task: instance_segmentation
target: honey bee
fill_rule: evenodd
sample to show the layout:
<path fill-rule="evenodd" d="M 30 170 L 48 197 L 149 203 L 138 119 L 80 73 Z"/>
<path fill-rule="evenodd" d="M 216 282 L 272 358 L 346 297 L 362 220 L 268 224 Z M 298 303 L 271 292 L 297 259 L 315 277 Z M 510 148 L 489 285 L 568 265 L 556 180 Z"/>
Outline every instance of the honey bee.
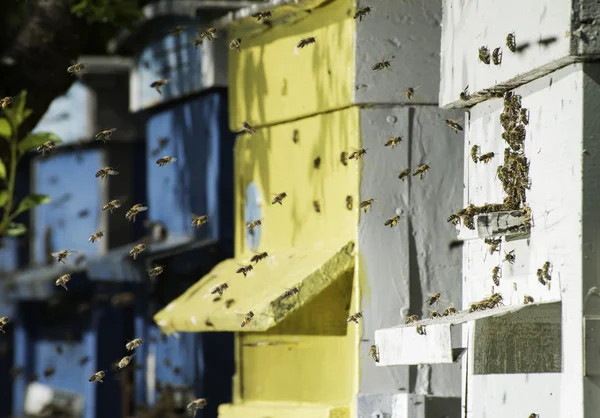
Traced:
<path fill-rule="evenodd" d="M 57 370 L 53 367 L 47 367 L 43 372 L 44 377 L 47 378 L 48 378 L 54 375 L 56 371 Z"/>
<path fill-rule="evenodd" d="M 348 156 L 346 152 L 341 152 L 340 157 L 340 162 L 345 166 L 347 166 L 348 162 Z"/>
<path fill-rule="evenodd" d="M 321 211 L 321 209 L 319 201 L 315 200 L 313 202 L 313 208 L 315 212 L 320 213 Z"/>
<path fill-rule="evenodd" d="M 408 100 L 412 100 L 414 97 L 415 88 L 409 87 L 404 91 L 406 99 Z"/>
<path fill-rule="evenodd" d="M 294 295 L 299 293 L 299 289 L 297 287 L 293 287 L 295 288 L 290 289 L 285 292 L 280 296 L 280 300 L 284 300 L 289 298 L 293 296 Z"/>
<path fill-rule="evenodd" d="M 532 297 L 528 295 L 524 295 L 524 298 L 523 303 L 526 304 L 530 303 L 534 303 L 534 301 L 533 297 Z"/>
<path fill-rule="evenodd" d="M 268 253 L 267 252 L 263 252 L 253 256 L 250 261 L 255 263 L 256 264 L 260 261 L 268 257 Z"/>
<path fill-rule="evenodd" d="M 162 273 L 163 273 L 164 269 L 164 266 L 156 266 L 152 268 L 146 270 L 147 273 L 150 278 L 156 277 Z"/>
<path fill-rule="evenodd" d="M 105 376 L 105 371 L 99 371 L 95 373 L 89 378 L 89 382 L 92 382 L 103 383 L 103 380 L 102 380 Z"/>
<path fill-rule="evenodd" d="M 268 10 L 267 11 L 259 12 L 252 14 L 251 16 L 257 19 L 257 21 L 266 20 L 264 19 L 271 18 L 272 16 L 272 12 Z"/>
<path fill-rule="evenodd" d="M 55 258 L 57 262 L 60 262 L 64 263 L 70 253 L 71 254 L 76 253 L 76 251 L 63 250 L 59 250 L 61 251 L 51 253 L 50 255 L 54 258 Z"/>
<path fill-rule="evenodd" d="M 299 141 L 299 131 L 298 129 L 294 129 L 292 136 L 292 140 L 296 145 Z"/>
<path fill-rule="evenodd" d="M 403 181 L 408 178 L 409 178 L 411 172 L 410 168 L 405 168 L 397 177 Z"/>
<path fill-rule="evenodd" d="M 196 49 L 200 46 L 201 46 L 203 42 L 203 38 L 197 37 L 193 40 L 193 43 L 195 49 Z"/>
<path fill-rule="evenodd" d="M 421 324 L 416 326 L 416 330 L 417 334 L 422 335 L 426 335 L 426 327 L 423 325 Z"/>
<path fill-rule="evenodd" d="M 164 165 L 170 164 L 177 161 L 177 158 L 168 156 L 164 156 L 164 157 L 159 158 L 156 160 L 156 164 L 161 167 L 166 166 Z"/>
<path fill-rule="evenodd" d="M 185 26 L 178 25 L 168 32 L 173 35 L 178 35 L 180 34 L 188 28 Z"/>
<path fill-rule="evenodd" d="M 520 120 L 524 125 L 528 125 L 529 123 L 529 113 L 528 109 L 524 108 L 521 108 L 520 111 Z"/>
<path fill-rule="evenodd" d="M 359 21 L 362 21 L 362 18 L 367 16 L 371 11 L 371 8 L 369 7 L 365 7 L 357 10 L 355 14 L 353 16 L 354 20 L 359 19 Z"/>
<path fill-rule="evenodd" d="M 272 199 L 272 204 L 274 204 L 279 203 L 281 206 L 282 204 L 283 199 L 287 197 L 287 193 L 286 192 L 282 192 L 282 193 L 277 194 L 273 200 Z"/>
<path fill-rule="evenodd" d="M 419 176 L 419 179 L 423 179 L 423 176 L 429 171 L 430 167 L 428 164 L 421 164 L 423 165 L 419 165 L 415 170 L 414 169 L 413 176 Z"/>
<path fill-rule="evenodd" d="M 350 154 L 348 158 L 351 159 L 360 160 L 363 156 L 367 154 L 367 149 L 361 149 L 350 153 Z"/>
<path fill-rule="evenodd" d="M 359 324 L 359 319 L 363 318 L 363 312 L 361 311 L 351 315 L 347 318 L 347 322 L 353 322 L 357 324 Z"/>
<path fill-rule="evenodd" d="M 102 206 L 102 210 L 105 211 L 107 210 L 112 214 L 114 210 L 121 207 L 121 204 L 119 200 L 117 199 L 115 199 Z"/>
<path fill-rule="evenodd" d="M 348 195 L 346 198 L 346 207 L 348 210 L 352 210 L 353 206 L 353 200 L 352 196 Z"/>
<path fill-rule="evenodd" d="M 158 79 L 150 84 L 150 87 L 156 89 L 156 91 L 160 94 L 162 94 L 161 88 L 169 83 L 169 80 L 167 79 Z"/>
<path fill-rule="evenodd" d="M 514 53 L 517 49 L 516 38 L 514 32 L 513 33 L 509 33 L 506 37 L 506 45 L 509 50 Z"/>
<path fill-rule="evenodd" d="M 479 161 L 484 163 L 485 164 L 489 163 L 491 160 L 495 155 L 495 153 L 493 152 L 489 152 L 485 154 L 484 154 L 479 157 Z"/>
<path fill-rule="evenodd" d="M 77 63 L 75 63 L 67 68 L 67 72 L 71 74 L 72 75 L 74 75 L 83 71 L 84 71 L 85 67 L 85 63 L 81 62 Z"/>
<path fill-rule="evenodd" d="M 420 321 L 420 317 L 417 315 L 413 315 L 406 317 L 404 322 L 406 326 L 408 324 Z"/>
<path fill-rule="evenodd" d="M 433 310 L 431 311 L 430 312 L 430 319 L 434 319 L 442 317 L 442 315 L 437 310 Z"/>
<path fill-rule="evenodd" d="M 130 208 L 131 209 L 126 212 L 126 219 L 129 221 L 135 221 L 137 215 L 141 212 L 145 211 L 149 208 L 148 207 L 141 204 L 136 204 Z"/>
<path fill-rule="evenodd" d="M 385 143 L 384 146 L 388 147 L 389 145 L 392 149 L 394 148 L 402 142 L 402 137 L 398 136 L 399 137 L 388 137 L 388 139 Z"/>
<path fill-rule="evenodd" d="M 220 297 L 221 295 L 222 297 L 224 290 L 228 289 L 228 284 L 226 283 L 224 283 L 214 288 L 211 292 L 211 294 L 219 294 Z"/>
<path fill-rule="evenodd" d="M 251 134 L 256 133 L 256 129 L 251 126 L 248 122 L 243 122 L 242 125 L 242 129 L 237 133 L 241 133 L 243 132 L 249 134 Z"/>
<path fill-rule="evenodd" d="M 45 142 L 41 145 L 39 145 L 36 149 L 37 152 L 42 154 L 43 157 L 47 151 L 48 152 L 49 152 L 54 149 L 56 145 L 55 142 L 54 142 L 50 140 Z"/>
<path fill-rule="evenodd" d="M 542 269 L 543 275 L 546 281 L 551 281 L 551 277 L 550 272 L 551 263 L 547 261 L 546 261 L 543 266 Z"/>
<path fill-rule="evenodd" d="M 235 38 L 230 42 L 229 47 L 231 49 L 235 49 L 239 52 L 241 53 L 241 45 L 242 39 L 240 38 Z"/>
<path fill-rule="evenodd" d="M 230 306 L 236 301 L 233 299 L 229 299 L 225 301 L 225 306 L 227 309 L 231 307 Z"/>
<path fill-rule="evenodd" d="M 135 246 L 130 250 L 129 255 L 134 259 L 132 260 L 136 260 L 139 255 L 146 249 L 146 245 L 142 243 Z"/>
<path fill-rule="evenodd" d="M 246 224 L 246 229 L 250 232 L 251 232 L 257 227 L 262 225 L 262 221 L 260 220 L 255 220 Z"/>
<path fill-rule="evenodd" d="M 109 175 L 117 175 L 120 173 L 113 168 L 108 166 L 101 169 L 96 172 L 95 177 L 98 178 L 104 179 Z"/>
<path fill-rule="evenodd" d="M 214 39 L 218 37 L 218 32 L 216 28 L 215 28 L 210 27 L 203 31 L 198 33 L 199 40 L 200 39 L 205 39 L 210 40 Z"/>
<path fill-rule="evenodd" d="M 487 46 L 483 46 L 478 49 L 478 57 L 480 61 L 484 63 L 489 65 L 491 61 L 490 51 L 489 50 Z"/>
<path fill-rule="evenodd" d="M 130 356 L 126 356 L 121 359 L 117 364 L 118 369 L 120 370 L 124 368 L 129 364 L 131 360 L 135 355 L 135 353 Z"/>
<path fill-rule="evenodd" d="M 312 44 L 316 42 L 316 41 L 315 37 L 308 37 L 299 41 L 298 45 L 297 43 L 297 48 L 301 49 L 310 44 Z"/>
<path fill-rule="evenodd" d="M 385 60 L 385 58 L 379 62 L 374 65 L 373 64 L 372 70 L 375 71 L 379 71 L 391 67 L 391 60 Z"/>
<path fill-rule="evenodd" d="M 500 65 L 502 61 L 502 54 L 501 49 L 502 48 L 498 47 L 494 49 L 492 53 L 492 60 L 495 66 L 496 65 Z"/>
<path fill-rule="evenodd" d="M 116 128 L 111 128 L 113 129 L 109 129 L 101 131 L 96 134 L 95 135 L 95 140 L 99 140 L 105 143 L 109 140 L 111 140 L 114 133 L 115 131 L 116 133 Z"/>
<path fill-rule="evenodd" d="M 447 222 L 451 223 L 457 226 L 460 221 L 460 217 L 456 214 L 452 214 L 447 218 Z"/>
<path fill-rule="evenodd" d="M 478 155 L 480 148 L 478 145 L 473 145 L 473 146 L 471 149 L 470 156 L 474 163 L 477 163 L 479 158 Z"/>
<path fill-rule="evenodd" d="M 435 293 L 434 293 L 426 300 L 426 304 L 427 303 L 431 306 L 434 304 L 439 302 L 441 295 L 440 291 Z"/>
<path fill-rule="evenodd" d="M 496 286 L 500 286 L 500 280 L 501 271 L 499 266 L 497 266 L 492 269 L 492 280 Z"/>
<path fill-rule="evenodd" d="M 249 324 L 254 316 L 254 312 L 250 311 L 244 316 L 244 318 L 241 324 L 241 327 L 244 327 Z"/>
<path fill-rule="evenodd" d="M 315 169 L 319 169 L 321 163 L 321 159 L 322 158 L 318 157 L 313 161 L 313 165 Z"/>
<path fill-rule="evenodd" d="M 377 364 L 380 360 L 379 351 L 377 345 L 371 345 L 370 349 L 369 354 Z"/>
<path fill-rule="evenodd" d="M 371 206 L 378 201 L 374 200 L 376 199 L 370 198 L 372 199 L 368 199 L 360 203 L 359 207 L 363 210 L 364 213 L 366 213 Z"/>
<path fill-rule="evenodd" d="M 236 272 L 238 274 L 243 274 L 245 278 L 251 270 L 253 270 L 253 267 L 250 263 L 249 265 L 240 267 Z"/>
<path fill-rule="evenodd" d="M 191 214 L 192 218 L 192 226 L 197 227 L 199 227 L 209 221 L 209 217 L 207 215 L 203 215 L 199 216 L 193 213 Z"/>
<path fill-rule="evenodd" d="M 543 271 L 542 269 L 538 269 L 536 273 L 537 277 L 539 283 L 543 285 L 546 285 L 546 280 L 545 282 Z"/>
<path fill-rule="evenodd" d="M 469 93 L 468 92 L 468 86 L 469 88 L 468 84 L 462 92 L 461 92 L 459 96 L 461 100 L 466 101 L 470 100 L 471 97 Z"/>
<path fill-rule="evenodd" d="M 125 346 L 126 350 L 128 351 L 132 351 L 134 350 L 143 344 L 143 340 L 141 338 L 137 338 L 128 342 Z"/>
<path fill-rule="evenodd" d="M 0 105 L 2 109 L 9 107 L 13 102 L 13 97 L 8 96 L 1 99 L 0 100 Z"/>
<path fill-rule="evenodd" d="M 400 220 L 401 219 L 399 215 L 397 215 L 387 220 L 384 224 L 384 226 L 389 226 L 390 228 L 396 225 Z"/>
<path fill-rule="evenodd" d="M 446 308 L 443 313 L 442 316 L 447 316 L 452 315 L 457 313 L 457 311 L 455 307 L 454 306 L 450 306 Z"/>
<path fill-rule="evenodd" d="M 71 276 L 70 274 L 66 274 L 61 276 L 55 281 L 55 286 L 60 286 L 64 288 L 66 290 L 68 290 L 67 285 L 67 283 L 71 280 Z"/>
<path fill-rule="evenodd" d="M 490 246 L 489 250 L 490 254 L 492 254 L 497 251 L 499 251 L 499 247 L 501 243 L 501 238 L 485 238 L 484 242 Z"/>
<path fill-rule="evenodd" d="M 446 119 L 445 123 L 457 133 L 461 131 L 463 131 L 463 126 L 459 123 L 455 121 L 450 119 Z"/>
<path fill-rule="evenodd" d="M 510 263 L 510 264 L 514 264 L 514 263 L 516 259 L 515 254 L 515 250 L 511 250 L 510 252 L 506 253 L 505 252 L 505 256 L 504 260 Z"/>

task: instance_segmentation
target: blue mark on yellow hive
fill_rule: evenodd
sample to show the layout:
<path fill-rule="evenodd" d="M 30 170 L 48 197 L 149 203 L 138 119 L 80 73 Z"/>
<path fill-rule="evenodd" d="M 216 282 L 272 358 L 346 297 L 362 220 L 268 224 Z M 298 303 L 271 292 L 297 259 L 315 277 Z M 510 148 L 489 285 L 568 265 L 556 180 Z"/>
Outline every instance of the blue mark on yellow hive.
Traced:
<path fill-rule="evenodd" d="M 246 189 L 245 208 L 245 223 L 247 224 L 250 222 L 261 219 L 262 213 L 261 209 L 262 201 L 263 200 L 258 187 L 255 183 L 250 183 Z M 246 231 L 247 247 L 251 250 L 257 250 L 260 242 L 261 227 L 259 226 L 250 231 Z"/>

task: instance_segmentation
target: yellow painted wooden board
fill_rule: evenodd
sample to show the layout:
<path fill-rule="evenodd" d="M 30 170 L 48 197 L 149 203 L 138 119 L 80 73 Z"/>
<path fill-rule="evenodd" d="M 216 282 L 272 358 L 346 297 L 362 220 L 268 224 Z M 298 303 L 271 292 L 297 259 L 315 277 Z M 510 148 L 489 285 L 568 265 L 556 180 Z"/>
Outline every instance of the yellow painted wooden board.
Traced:
<path fill-rule="evenodd" d="M 246 121 L 255 126 L 270 125 L 336 109 L 340 109 L 351 105 L 354 91 L 355 75 L 354 39 L 356 23 L 353 18 L 354 0 L 336 0 L 330 4 L 317 8 L 296 23 L 276 25 L 271 29 L 253 37 L 243 37 L 241 52 L 232 49 L 229 54 L 229 96 L 230 128 L 235 131 L 240 129 L 242 122 Z M 315 37 L 317 42 L 298 50 L 296 46 L 300 40 L 308 37 Z M 229 37 L 238 37 L 233 26 Z"/>
<path fill-rule="evenodd" d="M 219 406 L 219 418 L 286 418 L 349 418 L 350 412 L 348 406 L 338 405 L 324 405 L 293 403 L 261 402 L 250 402 L 236 405 L 231 404 L 227 404 Z"/>
<path fill-rule="evenodd" d="M 159 312 L 154 319 L 165 332 L 182 331 L 192 332 L 205 331 L 263 331 L 273 327 L 291 313 L 312 299 L 346 273 L 352 271 L 354 266 L 354 243 L 343 245 L 336 243 L 318 242 L 307 248 L 295 248 L 272 252 L 267 259 L 254 264 L 254 269 L 245 276 L 235 272 L 243 265 L 252 264 L 249 257 L 240 260 L 230 259 L 219 264 L 206 276 Z M 217 295 L 211 294 L 212 289 L 226 282 L 228 286 L 219 302 L 212 301 Z M 287 289 L 298 287 L 299 293 L 282 301 L 281 296 Z M 255 314 L 251 322 L 244 327 L 240 327 L 244 316 L 249 310 Z M 236 302 L 228 308 L 224 302 L 231 298 Z M 304 315 L 316 314 L 308 312 Z"/>

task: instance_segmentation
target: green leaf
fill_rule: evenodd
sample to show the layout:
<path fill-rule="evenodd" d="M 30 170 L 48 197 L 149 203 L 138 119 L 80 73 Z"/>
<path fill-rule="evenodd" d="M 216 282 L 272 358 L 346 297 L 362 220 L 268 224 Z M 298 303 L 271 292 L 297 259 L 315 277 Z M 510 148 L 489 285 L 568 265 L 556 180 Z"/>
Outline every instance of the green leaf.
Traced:
<path fill-rule="evenodd" d="M 3 190 L 1 191 L 0 192 L 0 208 L 4 207 L 6 204 L 8 200 L 8 197 L 9 195 L 7 190 Z"/>
<path fill-rule="evenodd" d="M 5 139 L 10 139 L 12 133 L 10 125 L 7 119 L 5 118 L 0 118 L 0 137 L 7 138 Z"/>
<path fill-rule="evenodd" d="M 5 164 L 0 157 L 0 179 L 2 180 L 6 179 L 7 175 L 7 172 Z"/>
<path fill-rule="evenodd" d="M 27 229 L 25 225 L 20 223 L 10 223 L 6 231 L 6 235 L 11 237 L 15 237 L 20 236 L 26 233 Z"/>
<path fill-rule="evenodd" d="M 14 97 L 12 105 L 4 109 L 4 113 L 12 122 L 14 126 L 18 128 L 22 123 L 31 113 L 30 109 L 25 109 L 26 98 L 27 96 L 27 92 L 23 90 L 18 95 Z"/>
<path fill-rule="evenodd" d="M 32 194 L 25 197 L 19 204 L 15 212 L 10 216 L 14 217 L 21 213 L 29 210 L 37 206 L 47 204 L 52 200 L 48 195 Z"/>
<path fill-rule="evenodd" d="M 37 133 L 31 133 L 26 136 L 23 140 L 19 142 L 18 147 L 19 154 L 23 154 L 30 150 L 34 149 L 48 141 L 52 141 L 57 144 L 63 141 L 56 135 L 52 133 L 48 132 L 39 132 Z"/>

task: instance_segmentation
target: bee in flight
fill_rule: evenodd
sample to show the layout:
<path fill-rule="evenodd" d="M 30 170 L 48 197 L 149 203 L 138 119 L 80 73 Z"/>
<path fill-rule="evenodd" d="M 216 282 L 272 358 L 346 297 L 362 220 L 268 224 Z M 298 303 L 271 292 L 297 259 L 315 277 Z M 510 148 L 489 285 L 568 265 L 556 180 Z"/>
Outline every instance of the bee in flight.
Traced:
<path fill-rule="evenodd" d="M 8 96 L 1 99 L 0 100 L 0 107 L 3 109 L 9 107 L 13 102 L 13 97 Z"/>
<path fill-rule="evenodd" d="M 6 316 L 2 316 L 4 317 L 0 317 L 0 332 L 5 333 L 4 328 L 5 327 L 10 323 L 10 319 Z"/>
<path fill-rule="evenodd" d="M 364 201 L 359 204 L 360 209 L 362 209 L 365 214 L 371 206 L 378 201 L 372 198 Z"/>
<path fill-rule="evenodd" d="M 135 355 L 135 353 L 130 356 L 126 356 L 121 359 L 117 364 L 118 369 L 120 370 L 126 367 L 130 363 L 132 359 Z"/>
<path fill-rule="evenodd" d="M 85 69 L 85 63 L 81 62 L 79 63 L 75 63 L 67 68 L 67 72 L 71 74 L 72 75 L 74 75 L 81 72 Z"/>
<path fill-rule="evenodd" d="M 242 129 L 236 132 L 239 133 L 244 133 L 251 134 L 256 133 L 256 129 L 253 127 L 247 122 L 243 122 L 242 125 Z"/>
<path fill-rule="evenodd" d="M 348 158 L 351 159 L 360 160 L 363 156 L 367 154 L 367 150 L 369 149 L 361 149 L 359 150 L 351 152 Z"/>
<path fill-rule="evenodd" d="M 109 129 L 98 132 L 95 136 L 95 140 L 100 140 L 105 143 L 109 140 L 111 140 L 113 135 L 116 130 L 116 128 L 111 128 L 113 129 Z"/>
<path fill-rule="evenodd" d="M 105 371 L 99 371 L 95 373 L 89 378 L 89 382 L 92 382 L 103 383 L 103 380 L 102 380 L 105 376 Z"/>
<path fill-rule="evenodd" d="M 229 299 L 225 301 L 225 306 L 227 309 L 231 307 L 230 306 L 236 301 L 233 299 Z"/>
<path fill-rule="evenodd" d="M 256 264 L 260 261 L 268 257 L 268 253 L 267 252 L 263 252 L 253 256 L 250 261 L 255 263 Z"/>
<path fill-rule="evenodd" d="M 402 142 L 402 137 L 398 136 L 399 137 L 388 137 L 388 139 L 385 143 L 384 146 L 388 147 L 389 145 L 392 149 L 394 148 Z"/>
<path fill-rule="evenodd" d="M 117 171 L 112 167 L 107 166 L 101 169 L 96 172 L 95 177 L 98 178 L 105 179 L 107 176 L 112 175 L 117 175 L 120 173 Z"/>
<path fill-rule="evenodd" d="M 297 287 L 293 287 L 295 288 L 290 289 L 285 292 L 280 296 L 280 300 L 284 300 L 289 298 L 293 296 L 294 295 L 299 293 L 299 289 Z"/>
<path fill-rule="evenodd" d="M 59 250 L 61 251 L 51 253 L 51 256 L 56 259 L 57 262 L 61 262 L 64 263 L 70 253 L 71 254 L 76 253 L 76 251 L 63 250 Z"/>
<path fill-rule="evenodd" d="M 193 220 L 192 221 L 192 226 L 197 227 L 199 227 L 209 221 L 209 217 L 207 215 L 203 215 L 199 216 L 192 213 L 191 215 Z"/>
<path fill-rule="evenodd" d="M 447 124 L 450 128 L 454 129 L 454 132 L 458 133 L 464 130 L 461 124 L 454 120 L 450 119 L 446 119 L 446 126 Z"/>
<path fill-rule="evenodd" d="M 67 285 L 67 283 L 71 280 L 71 276 L 70 274 L 66 274 L 61 276 L 55 281 L 55 286 L 60 286 L 64 288 L 66 290 L 68 290 Z"/>
<path fill-rule="evenodd" d="M 483 46 L 478 49 L 478 57 L 480 61 L 488 65 L 489 65 L 491 61 L 491 57 L 490 52 L 487 46 Z"/>
<path fill-rule="evenodd" d="M 141 212 L 145 211 L 149 208 L 148 207 L 141 204 L 135 204 L 135 205 L 131 207 L 131 209 L 127 211 L 126 216 L 127 220 L 130 221 L 135 221 L 137 215 Z"/>
<path fill-rule="evenodd" d="M 362 18 L 367 16 L 371 11 L 371 8 L 369 7 L 365 7 L 357 10 L 353 17 L 355 20 L 358 19 L 360 20 L 358 21 L 362 21 Z"/>
<path fill-rule="evenodd" d="M 277 194 L 273 200 L 272 199 L 272 204 L 274 204 L 278 203 L 281 205 L 284 198 L 288 197 L 287 196 L 286 192 L 282 192 L 282 193 Z"/>
<path fill-rule="evenodd" d="M 511 250 L 510 252 L 506 253 L 505 254 L 504 262 L 505 260 L 511 264 L 515 264 L 514 263 L 516 259 L 515 254 L 515 250 Z"/>
<path fill-rule="evenodd" d="M 485 164 L 489 163 L 491 160 L 495 155 L 495 153 L 493 152 L 489 152 L 485 154 L 484 154 L 479 157 L 479 161 L 484 163 Z"/>
<path fill-rule="evenodd" d="M 411 172 L 410 168 L 405 168 L 397 177 L 403 181 L 407 178 L 409 178 Z"/>
<path fill-rule="evenodd" d="M 256 18 L 259 23 L 262 19 L 264 21 L 265 19 L 273 17 L 272 16 L 272 12 L 268 10 L 260 12 L 258 12 L 251 15 L 252 17 Z"/>
<path fill-rule="evenodd" d="M 509 50 L 514 53 L 517 50 L 516 39 L 514 32 L 513 33 L 509 33 L 506 37 L 506 45 Z"/>
<path fill-rule="evenodd" d="M 95 242 L 104 236 L 104 232 L 102 231 L 98 231 L 94 233 L 93 233 L 88 240 L 88 242 L 93 243 Z"/>
<path fill-rule="evenodd" d="M 239 52 L 241 53 L 241 45 L 242 39 L 240 38 L 235 38 L 230 42 L 229 47 L 231 49 L 235 49 Z"/>
<path fill-rule="evenodd" d="M 43 157 L 47 151 L 48 152 L 49 152 L 55 148 L 56 144 L 54 141 L 49 140 L 38 146 L 36 149 L 37 152 L 42 154 Z"/>
<path fill-rule="evenodd" d="M 244 318 L 241 324 L 241 327 L 244 327 L 249 324 L 254 316 L 254 312 L 250 311 L 244 316 Z"/>
<path fill-rule="evenodd" d="M 131 351 L 137 348 L 143 344 L 143 340 L 139 338 L 137 338 L 132 340 L 125 345 L 126 350 Z"/>
<path fill-rule="evenodd" d="M 414 169 L 413 176 L 419 176 L 419 179 L 423 179 L 423 176 L 429 171 L 430 167 L 428 164 L 421 164 L 423 165 L 419 165 L 415 170 Z"/>
<path fill-rule="evenodd" d="M 373 64 L 372 70 L 375 71 L 379 71 L 385 69 L 387 69 L 391 67 L 391 60 L 385 60 L 385 58 L 379 62 L 374 65 Z"/>
<path fill-rule="evenodd" d="M 297 48 L 301 49 L 310 44 L 312 44 L 316 42 L 316 41 L 315 37 L 308 37 L 299 41 L 298 45 L 297 43 Z"/>
<path fill-rule="evenodd" d="M 396 225 L 400 220 L 401 219 L 399 215 L 397 215 L 387 220 L 384 224 L 384 226 L 389 226 L 390 228 Z"/>
<path fill-rule="evenodd" d="M 163 273 L 164 269 L 164 266 L 156 266 L 152 268 L 146 270 L 150 278 L 156 277 L 162 273 Z"/>
<path fill-rule="evenodd" d="M 164 157 L 159 158 L 156 160 L 156 164 L 161 167 L 166 166 L 164 165 L 170 164 L 177 161 L 177 158 L 168 156 L 164 156 Z"/>
<path fill-rule="evenodd" d="M 463 91 L 461 92 L 459 96 L 461 100 L 466 101 L 468 101 L 471 97 L 468 91 L 469 86 L 467 85 Z"/>
<path fill-rule="evenodd" d="M 188 27 L 184 26 L 178 25 L 168 32 L 173 35 L 178 35 L 184 32 L 187 28 Z"/>
<path fill-rule="evenodd" d="M 146 245 L 142 243 L 135 246 L 130 250 L 129 255 L 134 259 L 132 260 L 136 260 L 139 255 L 146 249 Z"/>
<path fill-rule="evenodd" d="M 411 87 L 409 87 L 404 91 L 406 99 L 408 100 L 412 100 L 414 97 L 415 89 Z"/>
<path fill-rule="evenodd" d="M 217 294 L 222 297 L 224 290 L 228 289 L 228 284 L 226 283 L 224 283 L 214 288 L 211 292 L 211 294 Z"/>
<path fill-rule="evenodd" d="M 169 83 L 169 80 L 167 79 L 158 79 L 150 84 L 150 87 L 156 89 L 156 91 L 160 94 L 162 94 L 161 88 Z"/>
<path fill-rule="evenodd" d="M 439 302 L 441 295 L 440 291 L 439 292 L 434 293 L 426 300 L 426 304 L 427 303 L 431 306 Z"/>
<path fill-rule="evenodd" d="M 353 322 L 357 324 L 359 324 L 359 319 L 363 318 L 363 312 L 361 311 L 351 315 L 347 318 L 347 322 Z"/>
<path fill-rule="evenodd" d="M 243 274 L 245 278 L 249 272 L 253 270 L 253 267 L 250 263 L 249 265 L 243 266 L 237 269 L 236 273 L 239 274 Z"/>
<path fill-rule="evenodd" d="M 246 224 L 246 227 L 247 231 L 252 232 L 256 227 L 261 226 L 262 222 L 261 220 L 255 220 Z"/>
<path fill-rule="evenodd" d="M 205 39 L 210 40 L 214 39 L 218 37 L 217 29 L 212 27 L 198 33 L 199 40 L 200 39 Z"/>
<path fill-rule="evenodd" d="M 377 345 L 371 345 L 370 349 L 369 354 L 377 364 L 380 360 L 379 351 Z"/>

